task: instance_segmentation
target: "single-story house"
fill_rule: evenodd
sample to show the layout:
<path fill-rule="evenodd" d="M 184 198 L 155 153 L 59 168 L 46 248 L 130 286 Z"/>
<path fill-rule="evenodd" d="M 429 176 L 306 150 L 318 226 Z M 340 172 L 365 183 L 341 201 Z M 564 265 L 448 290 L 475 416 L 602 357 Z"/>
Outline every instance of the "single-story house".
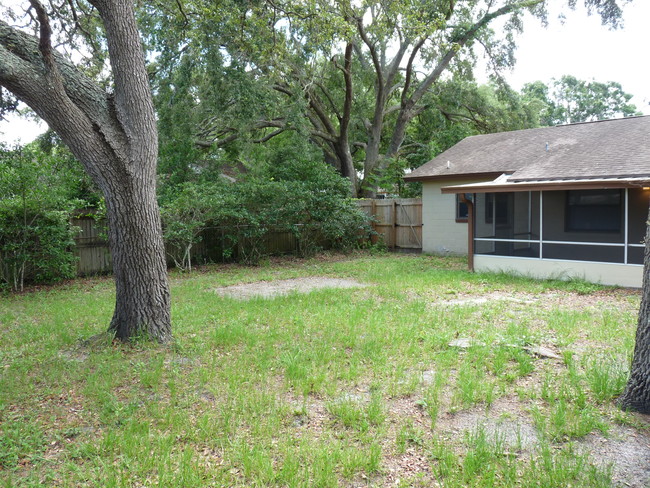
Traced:
<path fill-rule="evenodd" d="M 635 287 L 642 286 L 644 242 L 650 199 L 650 115 L 474 136 L 465 139 L 406 176 L 406 180 L 423 182 L 423 252 L 468 254 L 470 268 L 479 271 L 503 271 L 544 278 L 580 278 L 599 283 Z"/>

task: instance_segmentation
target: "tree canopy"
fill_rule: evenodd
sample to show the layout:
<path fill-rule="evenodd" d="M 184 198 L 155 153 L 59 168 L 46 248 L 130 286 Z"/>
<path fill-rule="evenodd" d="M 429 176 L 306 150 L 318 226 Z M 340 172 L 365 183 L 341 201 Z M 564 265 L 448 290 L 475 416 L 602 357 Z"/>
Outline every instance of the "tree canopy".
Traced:
<path fill-rule="evenodd" d="M 523 95 L 530 100 L 536 100 L 542 103 L 540 114 L 540 121 L 542 125 L 555 125 L 584 122 L 626 116 L 640 115 L 635 105 L 630 103 L 633 95 L 623 91 L 621 84 L 613 81 L 605 82 L 579 80 L 575 76 L 565 75 L 558 79 L 553 79 L 548 86 L 540 81 L 536 81 L 525 85 L 522 90 Z"/>
<path fill-rule="evenodd" d="M 293 1 L 221 2 L 217 8 L 203 0 L 187 0 L 158 11 L 147 8 L 141 15 L 148 45 L 158 55 L 152 68 L 162 139 L 172 141 L 173 152 L 211 151 L 218 147 L 236 151 L 246 142 L 264 143 L 286 130 L 300 132 L 322 151 L 323 159 L 351 181 L 351 193 L 372 195 L 383 172 L 403 155 L 409 127 L 430 106 L 430 93 L 439 93 L 451 77 L 472 82 L 476 56 L 486 55 L 495 71 L 513 65 L 516 36 L 523 28 L 523 14 L 529 11 L 543 21 L 546 15 L 544 0 L 397 2 L 380 0 L 357 3 L 325 0 Z M 610 25 L 617 25 L 621 7 L 613 0 L 585 0 L 585 5 Z M 500 18 L 498 31 L 491 25 Z M 569 1 L 567 7 L 575 7 L 576 1 Z"/>

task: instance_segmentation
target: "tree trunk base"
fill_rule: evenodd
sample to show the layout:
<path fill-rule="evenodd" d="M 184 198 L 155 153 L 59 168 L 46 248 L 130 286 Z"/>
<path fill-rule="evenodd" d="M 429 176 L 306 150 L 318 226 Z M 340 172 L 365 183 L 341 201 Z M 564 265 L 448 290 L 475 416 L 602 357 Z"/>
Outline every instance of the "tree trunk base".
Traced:
<path fill-rule="evenodd" d="M 96 348 L 100 349 L 111 345 L 115 337 L 114 333 L 110 331 L 106 331 L 92 336 L 86 339 L 80 340 L 80 345 L 85 348 L 95 349 Z"/>
<path fill-rule="evenodd" d="M 646 372 L 646 374 L 640 375 L 633 370 L 625 390 L 617 402 L 618 406 L 623 410 L 628 411 L 633 411 L 644 414 L 650 414 L 650 374 Z"/>
<path fill-rule="evenodd" d="M 619 408 L 625 411 L 631 411 L 642 414 L 650 415 L 650 402 L 646 401 L 635 401 L 630 399 L 624 398 L 626 399 L 619 399 L 618 404 Z"/>
<path fill-rule="evenodd" d="M 169 344 L 172 340 L 172 331 L 170 317 L 166 314 L 160 314 L 161 310 L 142 310 L 141 316 L 137 318 L 125 318 L 117 308 L 120 305 L 116 304 L 116 311 L 106 334 L 110 334 L 122 342 L 127 342 L 138 339 L 151 340 L 155 341 L 161 344 Z M 152 319 L 157 315 L 159 315 L 158 320 Z"/>

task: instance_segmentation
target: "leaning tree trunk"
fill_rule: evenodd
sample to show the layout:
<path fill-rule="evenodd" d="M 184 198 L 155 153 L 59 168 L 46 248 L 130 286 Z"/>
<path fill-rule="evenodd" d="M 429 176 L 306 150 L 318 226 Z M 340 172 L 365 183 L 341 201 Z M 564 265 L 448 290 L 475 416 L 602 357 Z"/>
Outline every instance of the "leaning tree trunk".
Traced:
<path fill-rule="evenodd" d="M 638 317 L 635 346 L 629 379 L 623 394 L 619 399 L 620 408 L 627 409 L 650 415 L 650 225 L 646 229 L 642 297 Z M 647 221 L 650 223 L 650 213 Z"/>
<path fill-rule="evenodd" d="M 109 226 L 109 244 L 111 249 L 116 287 L 116 306 L 109 330 L 122 340 L 138 336 L 145 336 L 164 343 L 171 339 L 170 298 L 160 220 L 156 197 L 157 127 L 140 38 L 135 19 L 132 0 L 90 0 L 99 13 L 105 30 L 113 78 L 112 93 L 108 93 L 87 77 L 51 46 L 52 31 L 47 13 L 39 0 L 30 0 L 38 20 L 41 35 L 37 38 L 10 26 L 0 19 L 0 83 L 33 109 L 57 133 L 83 165 L 105 196 Z"/>

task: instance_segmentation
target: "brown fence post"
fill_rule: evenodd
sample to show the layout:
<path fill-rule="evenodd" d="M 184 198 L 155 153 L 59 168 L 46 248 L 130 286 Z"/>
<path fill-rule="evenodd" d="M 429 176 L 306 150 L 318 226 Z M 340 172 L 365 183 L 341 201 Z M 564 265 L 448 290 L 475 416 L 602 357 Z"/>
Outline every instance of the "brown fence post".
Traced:
<path fill-rule="evenodd" d="M 371 207 L 372 227 L 373 235 L 371 235 L 371 243 L 375 245 L 378 241 L 377 232 L 377 228 L 375 219 L 377 214 L 376 209 L 376 200 L 372 198 L 371 203 Z"/>
<path fill-rule="evenodd" d="M 398 247 L 397 244 L 397 206 L 398 204 L 396 199 L 392 199 L 392 213 L 391 218 L 392 222 L 392 249 L 396 249 Z"/>

